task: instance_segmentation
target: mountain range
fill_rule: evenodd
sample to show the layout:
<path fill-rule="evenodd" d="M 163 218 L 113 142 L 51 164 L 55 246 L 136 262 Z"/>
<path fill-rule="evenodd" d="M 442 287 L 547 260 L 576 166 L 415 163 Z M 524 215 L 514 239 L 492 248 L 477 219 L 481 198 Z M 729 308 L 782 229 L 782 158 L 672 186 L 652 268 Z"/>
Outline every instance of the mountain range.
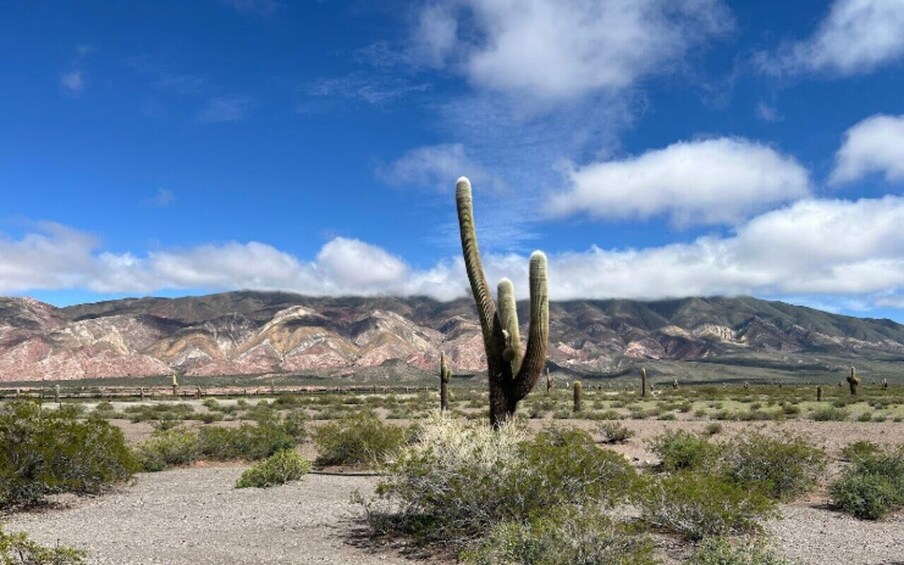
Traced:
<path fill-rule="evenodd" d="M 427 374 L 436 370 L 440 351 L 444 351 L 458 374 L 476 374 L 485 369 L 482 340 L 473 302 L 467 298 L 444 303 L 428 298 L 358 297 L 324 298 L 277 292 L 239 291 L 197 297 L 124 299 L 59 308 L 28 298 L 0 298 L 0 382 L 12 382 L 179 375 L 190 376 L 248 376 L 286 374 L 347 376 Z M 836 376 L 855 363 L 881 369 L 876 372 L 893 376 L 904 366 L 904 326 L 889 320 L 864 319 L 833 314 L 801 306 L 746 297 L 715 297 L 650 301 L 618 300 L 585 300 L 550 303 L 550 363 L 553 369 L 586 376 L 615 377 L 643 364 L 662 374 L 703 373 L 741 375 L 753 371 Z M 527 301 L 518 304 L 523 336 L 527 336 Z"/>

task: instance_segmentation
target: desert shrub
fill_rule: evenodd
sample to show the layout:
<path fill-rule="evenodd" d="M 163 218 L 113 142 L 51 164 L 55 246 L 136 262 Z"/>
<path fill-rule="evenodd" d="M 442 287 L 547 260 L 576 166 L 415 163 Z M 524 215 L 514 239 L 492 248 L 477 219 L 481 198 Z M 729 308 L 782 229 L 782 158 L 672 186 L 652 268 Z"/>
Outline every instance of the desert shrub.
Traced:
<path fill-rule="evenodd" d="M 408 436 L 404 428 L 384 422 L 374 415 L 364 412 L 344 416 L 336 421 L 322 425 L 314 432 L 313 437 L 318 450 L 318 457 L 315 463 L 320 466 L 333 465 L 345 465 L 358 467 L 379 465 L 387 461 L 406 443 Z"/>
<path fill-rule="evenodd" d="M 725 474 L 731 481 L 746 487 L 753 488 L 771 498 L 784 501 L 790 500 L 811 490 L 825 470 L 828 457 L 823 451 L 810 445 L 804 438 L 797 436 L 775 437 L 754 432 L 736 437 L 726 451 L 723 465 Z"/>
<path fill-rule="evenodd" d="M 721 449 L 718 445 L 711 443 L 706 439 L 683 430 L 668 431 L 652 439 L 649 443 L 650 447 L 660 458 L 660 468 L 668 472 L 686 469 L 697 469 L 706 467 L 714 463 L 720 457 Z"/>
<path fill-rule="evenodd" d="M 874 442 L 860 440 L 849 444 L 842 449 L 842 455 L 849 461 L 854 462 L 865 457 L 869 457 L 878 455 L 882 452 L 882 448 Z"/>
<path fill-rule="evenodd" d="M 0 523 L 0 564 L 7 565 L 74 565 L 84 563 L 85 552 L 80 550 L 61 546 L 51 547 L 42 546 L 29 538 L 25 532 L 13 533 L 6 533 Z"/>
<path fill-rule="evenodd" d="M 245 488 L 249 487 L 262 488 L 283 484 L 297 480 L 311 471 L 311 463 L 305 459 L 294 449 L 285 449 L 259 462 L 250 468 L 244 471 L 235 486 L 237 488 Z"/>
<path fill-rule="evenodd" d="M 777 555 L 761 542 L 753 542 L 733 547 L 725 537 L 714 537 L 705 539 L 687 562 L 687 565 L 792 565 L 789 561 Z"/>
<path fill-rule="evenodd" d="M 243 459 L 248 460 L 258 460 L 268 457 L 281 450 L 292 448 L 297 444 L 295 440 L 277 421 L 266 421 L 256 425 L 244 424 L 236 428 L 212 427 L 205 427 L 200 429 L 198 435 L 199 448 L 202 455 L 206 459 L 219 461 Z"/>
<path fill-rule="evenodd" d="M 129 479 L 139 466 L 119 429 L 98 418 L 82 421 L 75 419 L 75 413 L 65 408 L 45 412 L 38 404 L 31 402 L 13 402 L 0 407 L 0 508 L 38 504 L 48 495 L 66 492 L 81 494 L 91 494 L 100 492 L 112 484 Z"/>
<path fill-rule="evenodd" d="M 811 413 L 810 418 L 815 421 L 842 421 L 847 419 L 848 414 L 846 410 L 839 408 L 831 407 L 827 407 L 817 410 L 815 410 Z"/>
<path fill-rule="evenodd" d="M 139 462 L 144 470 L 150 472 L 158 472 L 169 466 L 189 464 L 197 460 L 201 454 L 198 436 L 191 431 L 179 428 L 167 430 L 157 431 L 137 448 L 136 453 Z"/>
<path fill-rule="evenodd" d="M 857 421 L 862 422 L 869 422 L 871 421 L 873 416 L 872 412 L 868 411 L 866 411 L 862 413 L 857 417 Z"/>
<path fill-rule="evenodd" d="M 650 524 L 682 535 L 688 539 L 694 540 L 706 537 L 759 531 L 759 520 L 774 516 L 775 503 L 766 496 L 730 482 L 719 476 L 686 470 L 662 477 L 651 477 L 638 498 L 643 519 Z"/>
<path fill-rule="evenodd" d="M 721 423 L 717 422 L 714 422 L 707 424 L 703 431 L 703 436 L 712 436 L 720 433 L 723 431 L 723 427 Z"/>
<path fill-rule="evenodd" d="M 529 441 L 518 426 L 509 425 L 496 432 L 487 428 L 485 422 L 465 423 L 442 416 L 435 416 L 424 425 L 417 442 L 402 451 L 390 470 L 390 475 L 378 485 L 377 493 L 392 511 L 393 516 L 371 512 L 371 525 L 378 529 L 393 527 L 424 542 L 439 542 L 460 545 L 483 536 L 497 524 L 511 520 L 523 522 L 533 515 L 567 504 L 593 504 L 611 506 L 629 494 L 637 474 L 623 457 L 610 451 L 598 449 L 588 433 L 575 430 L 545 430 Z"/>
<path fill-rule="evenodd" d="M 495 526 L 485 541 L 476 549 L 464 553 L 461 558 L 464 563 L 476 565 L 558 565 L 563 563 L 589 565 L 653 565 L 652 544 L 646 536 L 635 535 L 599 512 L 568 506 L 556 508 L 550 512 L 533 517 L 526 521 L 506 521 Z"/>
<path fill-rule="evenodd" d="M 598 432 L 603 435 L 603 443 L 613 444 L 618 443 L 625 443 L 629 439 L 635 435 L 635 432 L 629 429 L 625 426 L 616 422 L 604 422 L 597 425 Z"/>
<path fill-rule="evenodd" d="M 890 451 L 879 450 L 869 453 L 867 449 L 863 449 L 852 459 L 852 463 L 830 487 L 830 496 L 833 507 L 861 519 L 875 520 L 904 505 L 904 450 L 898 448 Z"/>

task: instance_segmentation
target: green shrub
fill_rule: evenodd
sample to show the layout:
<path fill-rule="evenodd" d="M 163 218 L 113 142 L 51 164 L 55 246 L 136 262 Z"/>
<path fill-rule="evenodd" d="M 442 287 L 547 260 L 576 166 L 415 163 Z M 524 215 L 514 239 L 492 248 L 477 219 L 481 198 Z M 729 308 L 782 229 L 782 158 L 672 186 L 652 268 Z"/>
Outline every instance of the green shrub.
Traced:
<path fill-rule="evenodd" d="M 813 421 L 843 421 L 847 419 L 848 414 L 846 410 L 839 408 L 828 407 L 813 411 L 810 416 Z"/>
<path fill-rule="evenodd" d="M 732 547 L 728 540 L 723 537 L 706 538 L 685 565 L 791 565 L 791 562 L 777 555 L 763 544 L 755 542 L 745 544 L 738 547 Z"/>
<path fill-rule="evenodd" d="M 168 466 L 189 464 L 197 460 L 201 454 L 198 436 L 191 431 L 179 428 L 167 430 L 157 431 L 137 448 L 136 452 L 138 460 L 144 470 L 150 472 L 161 471 Z"/>
<path fill-rule="evenodd" d="M 112 484 L 129 479 L 139 466 L 119 429 L 98 418 L 91 418 L 85 421 L 76 420 L 74 412 L 65 408 L 46 412 L 35 402 L 12 402 L 0 407 L 0 508 L 33 505 L 41 502 L 47 495 L 66 492 L 81 494 L 92 494 L 100 492 Z"/>
<path fill-rule="evenodd" d="M 476 550 L 465 552 L 461 559 L 464 563 L 478 565 L 551 565 L 570 564 L 593 565 L 653 565 L 652 545 L 648 537 L 634 534 L 602 514 L 570 506 L 554 508 L 550 513 L 533 517 L 525 522 L 509 521 L 496 525 L 487 538 Z"/>
<path fill-rule="evenodd" d="M 30 539 L 25 532 L 13 533 L 6 533 L 0 523 L 0 565 L 74 565 L 84 563 L 85 552 L 80 550 L 66 547 L 44 547 Z"/>
<path fill-rule="evenodd" d="M 642 492 L 639 502 L 643 519 L 652 525 L 680 534 L 689 539 L 694 540 L 706 537 L 759 531 L 759 520 L 775 515 L 775 503 L 764 495 L 729 482 L 721 477 L 686 470 L 664 477 L 652 477 Z"/>
<path fill-rule="evenodd" d="M 405 429 L 382 421 L 372 414 L 362 412 L 344 416 L 338 420 L 322 425 L 314 432 L 313 437 L 319 454 L 315 463 L 319 466 L 340 465 L 359 467 L 377 466 L 386 462 L 406 443 L 408 436 Z"/>
<path fill-rule="evenodd" d="M 250 468 L 245 470 L 236 484 L 235 488 L 245 488 L 249 487 L 264 488 L 276 485 L 284 484 L 288 482 L 297 480 L 311 471 L 311 463 L 305 459 L 294 449 L 285 449 L 259 462 Z"/>
<path fill-rule="evenodd" d="M 723 427 L 721 423 L 717 422 L 714 422 L 707 424 L 703 431 L 703 436 L 712 436 L 720 433 L 723 431 Z"/>
<path fill-rule="evenodd" d="M 725 454 L 724 471 L 729 480 L 749 488 L 753 488 L 773 499 L 785 501 L 793 499 L 813 489 L 826 469 L 827 457 L 823 451 L 810 445 L 804 438 L 797 436 L 774 437 L 754 432 L 735 437 Z"/>
<path fill-rule="evenodd" d="M 236 428 L 212 427 L 201 428 L 198 435 L 200 452 L 204 458 L 218 461 L 242 459 L 252 461 L 268 457 L 281 450 L 295 447 L 296 441 L 280 424 L 274 421 L 265 421 L 256 425 L 244 424 Z"/>
<path fill-rule="evenodd" d="M 520 428 L 510 424 L 495 432 L 487 428 L 485 422 L 467 423 L 435 415 L 419 432 L 418 441 L 401 452 L 397 460 L 390 468 L 390 475 L 379 484 L 377 492 L 390 514 L 371 512 L 371 524 L 375 529 L 394 528 L 425 542 L 440 542 L 459 546 L 483 536 L 498 523 L 515 520 L 523 522 L 532 516 L 558 506 L 573 504 L 613 505 L 630 493 L 637 474 L 624 458 L 613 452 L 597 448 L 589 434 L 575 430 L 547 430 L 528 440 Z"/>
<path fill-rule="evenodd" d="M 842 449 L 842 454 L 848 461 L 855 462 L 866 457 L 878 456 L 882 452 L 882 448 L 877 444 L 873 442 L 860 440 L 849 444 Z"/>
<path fill-rule="evenodd" d="M 852 463 L 830 487 L 830 497 L 833 506 L 858 518 L 872 520 L 882 518 L 890 512 L 904 505 L 904 451 L 900 448 L 889 451 L 880 450 L 875 451 L 867 447 L 861 447 L 852 459 Z"/>
<path fill-rule="evenodd" d="M 611 444 L 624 443 L 629 439 L 635 435 L 635 432 L 629 429 L 623 425 L 616 422 L 603 422 L 597 425 L 598 432 L 603 435 L 603 443 Z"/>
<path fill-rule="evenodd" d="M 650 447 L 660 458 L 660 468 L 668 472 L 686 469 L 696 469 L 708 467 L 718 459 L 721 453 L 721 448 L 705 439 L 689 432 L 682 430 L 668 431 L 652 439 L 649 443 Z"/>

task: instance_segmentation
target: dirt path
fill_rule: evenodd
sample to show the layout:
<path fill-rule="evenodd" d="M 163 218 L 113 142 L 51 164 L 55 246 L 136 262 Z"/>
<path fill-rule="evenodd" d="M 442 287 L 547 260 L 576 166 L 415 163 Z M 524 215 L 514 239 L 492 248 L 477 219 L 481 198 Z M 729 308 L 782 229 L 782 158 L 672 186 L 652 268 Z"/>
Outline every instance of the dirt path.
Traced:
<path fill-rule="evenodd" d="M 138 475 L 136 483 L 118 492 L 91 499 L 78 499 L 69 508 L 32 513 L 19 513 L 6 520 L 9 531 L 25 530 L 41 544 L 52 545 L 57 543 L 87 550 L 92 564 L 261 564 L 411 564 L 405 558 L 386 552 L 372 553 L 348 542 L 356 527 L 350 518 L 360 514 L 360 507 L 351 503 L 351 496 L 358 489 L 365 495 L 372 493 L 375 480 L 371 477 L 311 475 L 299 482 L 272 489 L 232 489 L 243 468 L 235 467 L 210 467 L 172 470 L 159 473 Z"/>

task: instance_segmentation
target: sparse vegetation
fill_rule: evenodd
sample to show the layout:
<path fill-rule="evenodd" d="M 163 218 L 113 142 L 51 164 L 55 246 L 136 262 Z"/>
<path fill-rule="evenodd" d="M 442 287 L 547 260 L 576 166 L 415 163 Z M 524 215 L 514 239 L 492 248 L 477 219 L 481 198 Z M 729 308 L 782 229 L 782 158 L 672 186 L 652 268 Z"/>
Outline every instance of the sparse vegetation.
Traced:
<path fill-rule="evenodd" d="M 408 433 L 401 427 L 386 423 L 371 414 L 361 412 L 324 425 L 315 431 L 313 438 L 318 450 L 318 456 L 315 463 L 319 466 L 339 465 L 357 467 L 369 467 L 378 466 L 388 461 L 407 441 Z"/>
<path fill-rule="evenodd" d="M 279 485 L 298 480 L 311 471 L 311 463 L 305 459 L 294 449 L 284 449 L 261 461 L 243 472 L 235 487 L 240 488 L 246 488 L 250 487 L 263 488 Z"/>
<path fill-rule="evenodd" d="M 860 444 L 853 448 L 849 446 L 848 455 L 853 462 L 830 487 L 830 495 L 833 506 L 860 519 L 876 520 L 885 516 L 891 511 L 904 506 L 904 448 L 886 450 L 875 448 L 871 445 Z"/>
<path fill-rule="evenodd" d="M 2 523 L 0 523 L 0 564 L 5 565 L 75 565 L 84 563 L 85 552 L 77 549 L 62 546 L 48 547 L 43 546 L 30 539 L 26 533 L 8 533 L 4 531 Z"/>

